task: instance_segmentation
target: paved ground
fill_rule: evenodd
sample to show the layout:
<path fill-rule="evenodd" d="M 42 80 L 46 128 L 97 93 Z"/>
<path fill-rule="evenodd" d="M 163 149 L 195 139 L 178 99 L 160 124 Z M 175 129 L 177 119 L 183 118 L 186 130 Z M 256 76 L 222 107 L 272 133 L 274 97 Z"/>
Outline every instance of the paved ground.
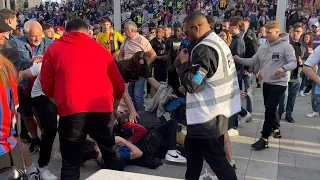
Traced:
<path fill-rule="evenodd" d="M 281 123 L 282 139 L 270 139 L 270 148 L 262 151 L 253 151 L 250 146 L 256 139 L 260 138 L 260 132 L 262 128 L 264 119 L 263 97 L 260 89 L 254 89 L 255 93 L 254 100 L 254 104 L 253 121 L 249 123 L 243 124 L 240 128 L 240 136 L 232 137 L 232 150 L 234 159 L 238 169 L 236 172 L 239 180 L 264 180 L 268 179 L 277 180 L 320 180 L 320 121 L 319 117 L 315 118 L 306 118 L 305 114 L 311 111 L 310 96 L 302 97 L 298 97 L 297 99 L 293 116 L 296 121 L 293 125 L 283 121 Z M 186 167 L 184 165 L 174 164 L 164 161 L 164 165 L 155 170 L 134 166 L 130 166 L 126 167 L 126 171 L 183 179 Z M 81 169 L 81 179 L 85 179 L 95 172 L 99 169 L 95 162 L 87 162 Z M 57 162 L 52 158 L 49 167 L 52 172 L 56 175 L 60 175 L 61 162 Z M 53 153 L 58 147 L 58 138 L 56 138 Z M 38 153 L 33 155 L 34 162 L 37 162 Z M 204 164 L 203 174 L 208 166 Z"/>

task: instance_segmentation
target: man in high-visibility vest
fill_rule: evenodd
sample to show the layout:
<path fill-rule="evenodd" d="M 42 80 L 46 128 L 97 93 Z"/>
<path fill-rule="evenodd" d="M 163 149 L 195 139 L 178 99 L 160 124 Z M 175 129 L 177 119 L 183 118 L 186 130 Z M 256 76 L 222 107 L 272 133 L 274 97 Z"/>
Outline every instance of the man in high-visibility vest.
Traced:
<path fill-rule="evenodd" d="M 173 13 L 173 7 L 172 9 L 173 5 L 173 3 L 174 2 L 170 1 L 168 3 L 168 8 L 171 14 Z"/>
<path fill-rule="evenodd" d="M 138 28 L 140 28 L 142 25 L 142 18 L 140 14 L 141 13 L 138 13 L 135 18 L 135 22 L 136 22 Z"/>
<path fill-rule="evenodd" d="M 122 35 L 118 32 L 113 30 L 112 28 L 112 24 L 110 18 L 106 17 L 102 17 L 104 18 L 101 18 L 100 24 L 102 28 L 102 32 L 97 35 L 96 41 L 103 46 L 117 59 L 117 52 L 119 51 L 120 47 L 119 43 L 123 43 L 124 41 L 124 39 Z"/>
<path fill-rule="evenodd" d="M 182 6 L 182 2 L 179 0 L 177 3 L 178 15 L 180 13 L 180 9 Z"/>

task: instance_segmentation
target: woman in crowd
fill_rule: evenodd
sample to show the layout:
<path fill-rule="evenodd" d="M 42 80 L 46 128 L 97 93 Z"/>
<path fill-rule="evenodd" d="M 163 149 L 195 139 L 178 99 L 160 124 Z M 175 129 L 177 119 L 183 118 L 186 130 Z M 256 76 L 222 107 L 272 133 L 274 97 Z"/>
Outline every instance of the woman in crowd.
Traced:
<path fill-rule="evenodd" d="M 230 46 L 230 45 L 232 41 L 232 37 L 229 31 L 230 30 L 223 29 L 220 33 L 219 35 L 221 39 L 225 41 L 228 46 Z"/>
<path fill-rule="evenodd" d="M 308 80 L 308 79 L 302 71 L 301 74 L 301 83 L 299 95 L 301 96 L 305 96 L 305 94 L 310 94 L 310 90 L 312 89 L 312 80 Z M 313 47 L 314 45 L 313 40 L 313 36 L 311 32 L 309 32 L 304 35 L 302 39 L 304 44 L 307 45 L 308 49 L 308 55 L 310 56 L 313 51 Z M 303 88 L 307 87 L 306 88 L 306 89 Z"/>

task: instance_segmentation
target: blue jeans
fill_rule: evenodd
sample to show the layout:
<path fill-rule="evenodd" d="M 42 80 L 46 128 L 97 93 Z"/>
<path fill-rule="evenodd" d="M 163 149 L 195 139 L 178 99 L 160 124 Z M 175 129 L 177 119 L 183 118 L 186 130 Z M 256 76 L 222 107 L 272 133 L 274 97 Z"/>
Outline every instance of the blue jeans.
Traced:
<path fill-rule="evenodd" d="M 146 79 L 142 77 L 141 77 L 134 83 L 130 83 L 129 87 L 128 88 L 128 92 L 130 96 L 134 106 L 137 112 L 138 111 L 145 111 L 144 102 L 144 89 L 146 81 Z"/>
<path fill-rule="evenodd" d="M 246 76 L 245 74 L 242 79 L 244 83 L 245 88 L 245 92 L 247 92 L 246 101 L 246 107 L 247 105 L 246 110 L 251 113 L 252 113 L 253 100 L 252 89 L 252 83 L 253 75 L 251 72 L 250 74 Z"/>
<path fill-rule="evenodd" d="M 287 91 L 286 89 L 285 95 L 282 96 L 279 102 L 279 105 L 278 112 L 281 116 L 282 113 L 284 113 L 284 108 L 286 104 L 286 110 L 285 108 L 286 116 L 287 117 L 291 117 L 293 110 L 296 98 L 299 92 L 300 86 L 300 81 L 297 79 L 291 79 L 289 83 L 288 84 Z"/>

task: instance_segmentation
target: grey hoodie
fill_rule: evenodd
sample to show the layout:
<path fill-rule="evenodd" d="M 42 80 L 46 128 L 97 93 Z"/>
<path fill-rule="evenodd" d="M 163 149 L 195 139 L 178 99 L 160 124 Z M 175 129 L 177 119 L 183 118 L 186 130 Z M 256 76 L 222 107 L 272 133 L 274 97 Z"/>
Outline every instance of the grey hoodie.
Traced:
<path fill-rule="evenodd" d="M 292 46 L 289 42 L 289 36 L 286 32 L 279 35 L 279 39 L 273 44 L 269 44 L 261 45 L 258 49 L 255 55 L 251 58 L 241 58 L 238 62 L 247 66 L 259 66 L 260 70 L 260 74 L 264 82 L 272 85 L 276 85 L 287 86 L 290 75 L 290 71 L 294 70 L 297 66 L 297 61 L 295 56 L 295 52 Z M 282 67 L 286 72 L 282 73 L 279 77 L 274 76 L 277 69 Z"/>

